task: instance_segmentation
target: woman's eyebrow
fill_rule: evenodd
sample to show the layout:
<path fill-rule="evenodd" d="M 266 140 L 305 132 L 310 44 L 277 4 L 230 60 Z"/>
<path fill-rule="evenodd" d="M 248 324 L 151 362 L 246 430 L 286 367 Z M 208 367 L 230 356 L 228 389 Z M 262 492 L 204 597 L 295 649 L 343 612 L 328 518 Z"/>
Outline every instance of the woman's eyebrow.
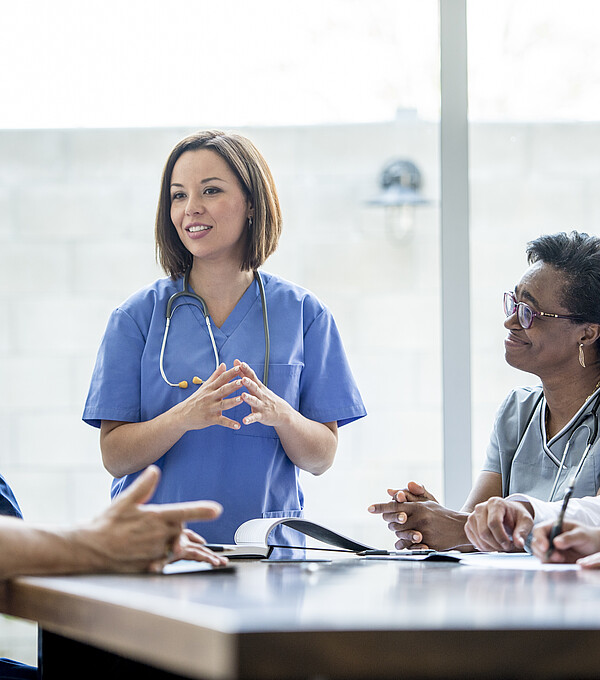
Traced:
<path fill-rule="evenodd" d="M 526 290 L 522 290 L 520 294 L 522 298 L 533 304 L 534 306 L 539 307 L 539 304 L 536 298 L 530 293 L 525 289 Z M 515 289 L 515 295 L 517 292 L 518 285 Z"/>
<path fill-rule="evenodd" d="M 214 181 L 226 182 L 227 181 L 223 179 L 215 176 L 216 177 L 212 177 L 206 178 L 201 180 L 200 184 L 205 184 Z M 179 187 L 183 188 L 184 184 L 178 183 L 173 182 L 170 186 L 171 188 L 175 187 Z"/>
<path fill-rule="evenodd" d="M 219 181 L 223 182 L 227 181 L 223 179 L 215 176 L 216 177 L 211 177 L 201 180 L 201 184 L 205 184 L 212 181 Z"/>

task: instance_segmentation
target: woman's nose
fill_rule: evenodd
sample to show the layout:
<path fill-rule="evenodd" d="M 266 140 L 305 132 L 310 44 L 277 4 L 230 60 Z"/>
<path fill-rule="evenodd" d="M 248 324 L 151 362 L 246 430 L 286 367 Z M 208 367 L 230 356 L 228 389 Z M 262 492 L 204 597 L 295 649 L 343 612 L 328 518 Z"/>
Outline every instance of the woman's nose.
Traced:
<path fill-rule="evenodd" d="M 521 329 L 521 326 L 518 320 L 517 311 L 516 309 L 512 314 L 506 317 L 504 321 L 504 327 L 507 329 Z"/>
<path fill-rule="evenodd" d="M 204 205 L 202 199 L 199 197 L 190 196 L 187 203 L 186 208 L 186 214 L 190 215 L 195 214 L 202 213 L 204 209 Z"/>

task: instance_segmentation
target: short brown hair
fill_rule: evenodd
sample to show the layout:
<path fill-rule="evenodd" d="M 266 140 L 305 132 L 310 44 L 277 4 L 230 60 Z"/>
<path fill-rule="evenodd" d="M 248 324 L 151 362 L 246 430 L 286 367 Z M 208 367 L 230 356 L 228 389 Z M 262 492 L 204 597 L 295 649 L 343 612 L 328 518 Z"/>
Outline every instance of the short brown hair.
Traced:
<path fill-rule="evenodd" d="M 253 220 L 241 266 L 242 271 L 257 270 L 276 249 L 281 232 L 282 223 L 280 206 L 273 178 L 266 161 L 251 141 L 241 135 L 212 130 L 198 132 L 183 139 L 172 150 L 167 160 L 163 171 L 155 225 L 155 244 L 157 260 L 165 272 L 173 278 L 181 275 L 191 266 L 193 258 L 181 241 L 170 216 L 171 204 L 170 186 L 174 165 L 181 155 L 187 151 L 206 149 L 214 151 L 225 160 L 236 176 L 253 209 Z"/>

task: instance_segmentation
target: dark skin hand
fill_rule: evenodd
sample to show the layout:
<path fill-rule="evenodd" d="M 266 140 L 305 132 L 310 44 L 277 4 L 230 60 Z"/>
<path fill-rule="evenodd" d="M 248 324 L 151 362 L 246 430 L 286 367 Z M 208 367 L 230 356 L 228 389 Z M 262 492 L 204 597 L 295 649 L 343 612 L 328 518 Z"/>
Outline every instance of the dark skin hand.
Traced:
<path fill-rule="evenodd" d="M 527 537 L 533 528 L 533 510 L 530 503 L 518 501 L 513 501 L 498 497 L 492 497 L 488 501 L 477 504 L 469 517 L 465 528 L 467 537 L 476 548 L 482 551 L 522 551 Z"/>
<path fill-rule="evenodd" d="M 405 490 L 387 489 L 392 498 L 391 502 L 374 504 L 368 508 L 369 512 L 382 515 L 383 520 L 388 522 L 388 528 L 395 533 L 396 539 L 395 548 L 399 550 L 404 548 L 445 550 L 454 549 L 473 550 L 465 534 L 464 527 L 468 517 L 468 513 L 454 511 L 444 507 L 421 485 L 410 481 Z"/>
<path fill-rule="evenodd" d="M 457 549 L 466 552 L 474 549 L 465 532 L 465 527 L 469 514 L 477 504 L 486 501 L 491 497 L 500 495 L 502 491 L 501 474 L 482 470 L 477 478 L 461 511 L 456 511 L 441 505 L 433 495 L 426 490 L 424 486 L 413 481 L 409 482 L 405 489 L 388 489 L 391 500 L 385 503 L 379 503 L 369 506 L 368 511 L 375 514 L 381 514 L 396 538 L 396 549 L 410 548 L 415 549 L 427 548 L 441 550 Z"/>

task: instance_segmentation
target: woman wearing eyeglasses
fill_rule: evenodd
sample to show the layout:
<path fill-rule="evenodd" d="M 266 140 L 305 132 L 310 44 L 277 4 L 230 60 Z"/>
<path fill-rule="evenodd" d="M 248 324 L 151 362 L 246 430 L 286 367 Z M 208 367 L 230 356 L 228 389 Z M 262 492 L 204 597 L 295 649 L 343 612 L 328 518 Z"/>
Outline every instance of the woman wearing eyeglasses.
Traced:
<path fill-rule="evenodd" d="M 406 489 L 388 489 L 392 501 L 369 506 L 369 512 L 381 514 L 396 537 L 397 549 L 415 547 L 474 549 L 463 529 L 469 514 L 476 506 L 492 497 L 521 493 L 547 501 L 561 500 L 569 481 L 574 481 L 573 496 L 578 497 L 595 495 L 600 485 L 600 449 L 597 414 L 600 403 L 600 239 L 576 232 L 542 236 L 527 245 L 529 267 L 513 291 L 504 294 L 505 326 L 508 332 L 505 342 L 505 358 L 509 365 L 540 377 L 541 386 L 514 388 L 498 410 L 483 468 L 461 512 L 445 508 L 420 484 L 410 481 Z"/>

